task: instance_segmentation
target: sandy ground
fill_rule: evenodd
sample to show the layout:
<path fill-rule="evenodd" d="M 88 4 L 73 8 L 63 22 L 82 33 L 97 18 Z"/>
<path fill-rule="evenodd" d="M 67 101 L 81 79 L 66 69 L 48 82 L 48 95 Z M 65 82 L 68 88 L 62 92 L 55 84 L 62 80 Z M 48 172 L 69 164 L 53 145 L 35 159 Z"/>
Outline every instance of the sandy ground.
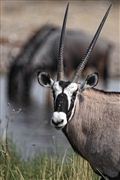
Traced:
<path fill-rule="evenodd" d="M 46 23 L 50 23 L 60 25 L 62 24 L 63 16 L 65 8 L 67 1 L 35 1 L 5 0 L 1 2 L 1 33 L 0 37 L 1 41 L 0 44 L 1 48 L 0 57 L 0 71 L 7 71 L 9 66 L 10 61 L 8 57 L 11 50 L 17 52 L 15 47 L 20 47 L 37 28 Z M 86 31 L 91 34 L 94 34 L 105 12 L 109 5 L 109 1 L 95 1 L 88 0 L 90 1 L 70 1 L 70 6 L 68 19 L 67 26 L 69 28 L 77 29 L 81 29 Z M 110 13 L 107 21 L 102 32 L 101 37 L 105 38 L 115 45 L 114 53 L 113 51 L 111 58 L 110 69 L 111 75 L 120 75 L 120 58 L 119 54 L 120 46 L 120 20 L 119 22 L 120 14 L 120 3 L 114 3 Z"/>

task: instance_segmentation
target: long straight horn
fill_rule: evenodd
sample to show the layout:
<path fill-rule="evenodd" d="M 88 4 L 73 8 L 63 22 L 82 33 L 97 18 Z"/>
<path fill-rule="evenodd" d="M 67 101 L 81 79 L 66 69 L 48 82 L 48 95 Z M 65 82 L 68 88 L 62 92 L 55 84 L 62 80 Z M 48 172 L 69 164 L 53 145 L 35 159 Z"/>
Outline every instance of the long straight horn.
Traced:
<path fill-rule="evenodd" d="M 62 80 L 64 77 L 64 73 L 63 58 L 64 44 L 65 34 L 66 24 L 68 11 L 69 5 L 69 4 L 68 2 L 66 9 L 63 22 L 61 33 L 60 38 L 59 47 L 58 60 L 57 75 L 57 81 Z"/>
<path fill-rule="evenodd" d="M 108 9 L 103 18 L 94 36 L 86 52 L 81 61 L 81 62 L 78 67 L 75 74 L 74 79 L 73 77 L 73 82 L 78 82 L 80 78 L 82 70 L 83 70 L 90 56 L 95 45 L 101 31 L 108 15 L 111 8 L 112 4 L 111 4 Z"/>

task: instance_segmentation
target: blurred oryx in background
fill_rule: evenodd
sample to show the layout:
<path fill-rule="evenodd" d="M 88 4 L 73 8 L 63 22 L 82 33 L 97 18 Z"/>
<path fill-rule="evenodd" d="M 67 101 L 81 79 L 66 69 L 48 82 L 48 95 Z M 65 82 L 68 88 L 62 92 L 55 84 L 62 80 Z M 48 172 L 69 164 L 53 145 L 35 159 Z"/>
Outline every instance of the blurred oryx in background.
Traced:
<path fill-rule="evenodd" d="M 58 50 L 60 35 L 60 27 L 52 25 L 44 25 L 30 38 L 22 48 L 19 54 L 14 58 L 12 63 L 10 67 L 10 70 L 8 74 L 8 94 L 10 99 L 16 101 L 21 101 L 25 102 L 30 100 L 30 92 L 33 78 L 35 77 L 37 70 L 50 72 L 54 76 L 57 70 L 57 58 Z M 81 57 L 82 57 L 92 36 L 80 30 L 68 30 L 66 33 L 65 41 L 64 64 L 65 75 L 68 79 L 72 75 L 81 61 Z M 101 79 L 103 79 L 104 84 L 107 85 L 107 80 L 109 76 L 109 70 L 108 68 L 110 60 L 110 56 L 112 47 L 112 43 L 105 41 L 107 40 L 100 39 L 96 45 L 95 49 L 91 56 L 87 66 L 86 70 L 90 69 L 91 70 L 98 71 Z"/>

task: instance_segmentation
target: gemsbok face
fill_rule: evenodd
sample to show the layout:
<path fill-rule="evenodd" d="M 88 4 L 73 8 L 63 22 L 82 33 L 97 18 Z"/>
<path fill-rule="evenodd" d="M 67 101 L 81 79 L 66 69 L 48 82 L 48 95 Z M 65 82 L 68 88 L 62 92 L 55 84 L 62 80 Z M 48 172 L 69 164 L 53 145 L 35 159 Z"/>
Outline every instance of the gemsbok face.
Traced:
<path fill-rule="evenodd" d="M 108 9 L 99 26 L 95 35 L 86 52 L 79 66 L 78 67 L 74 77 L 72 81 L 65 81 L 63 80 L 64 76 L 63 63 L 63 54 L 64 46 L 65 32 L 67 16 L 69 6 L 69 2 L 68 4 L 65 13 L 61 34 L 59 46 L 58 63 L 57 78 L 58 79 L 54 81 L 54 80 L 50 78 L 49 74 L 45 72 L 39 72 L 37 78 L 38 76 L 38 81 L 41 85 L 45 87 L 49 87 L 52 89 L 54 102 L 54 111 L 52 117 L 52 123 L 57 129 L 61 129 L 67 125 L 67 124 L 72 118 L 74 114 L 76 106 L 76 98 L 78 94 L 83 92 L 86 88 L 92 88 L 97 85 L 98 79 L 98 73 L 93 73 L 95 74 L 88 75 L 85 81 L 81 83 L 80 81 L 80 77 L 81 73 L 85 66 L 93 49 L 95 45 L 102 28 L 110 10 L 111 6 Z"/>
<path fill-rule="evenodd" d="M 96 73 L 89 75 L 86 79 L 84 83 L 78 83 L 67 81 L 53 81 L 47 73 L 43 72 L 38 75 L 38 80 L 41 85 L 45 87 L 49 87 L 52 89 L 54 102 L 54 110 L 52 118 L 52 124 L 58 129 L 62 129 L 67 123 L 67 122 L 71 120 L 73 115 L 74 115 L 76 104 L 76 98 L 78 94 L 83 92 L 84 89 L 88 88 L 93 87 L 97 84 L 98 80 L 98 74 Z"/>

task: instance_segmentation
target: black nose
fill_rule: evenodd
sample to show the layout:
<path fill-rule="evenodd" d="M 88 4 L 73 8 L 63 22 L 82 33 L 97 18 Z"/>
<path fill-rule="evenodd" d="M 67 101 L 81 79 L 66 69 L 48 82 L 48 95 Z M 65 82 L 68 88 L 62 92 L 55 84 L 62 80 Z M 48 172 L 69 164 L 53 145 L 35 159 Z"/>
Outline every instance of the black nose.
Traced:
<path fill-rule="evenodd" d="M 53 118 L 52 120 L 52 123 L 57 126 L 58 125 L 62 123 L 63 123 L 64 120 L 62 118 L 60 121 L 56 122 L 55 123 Z"/>

